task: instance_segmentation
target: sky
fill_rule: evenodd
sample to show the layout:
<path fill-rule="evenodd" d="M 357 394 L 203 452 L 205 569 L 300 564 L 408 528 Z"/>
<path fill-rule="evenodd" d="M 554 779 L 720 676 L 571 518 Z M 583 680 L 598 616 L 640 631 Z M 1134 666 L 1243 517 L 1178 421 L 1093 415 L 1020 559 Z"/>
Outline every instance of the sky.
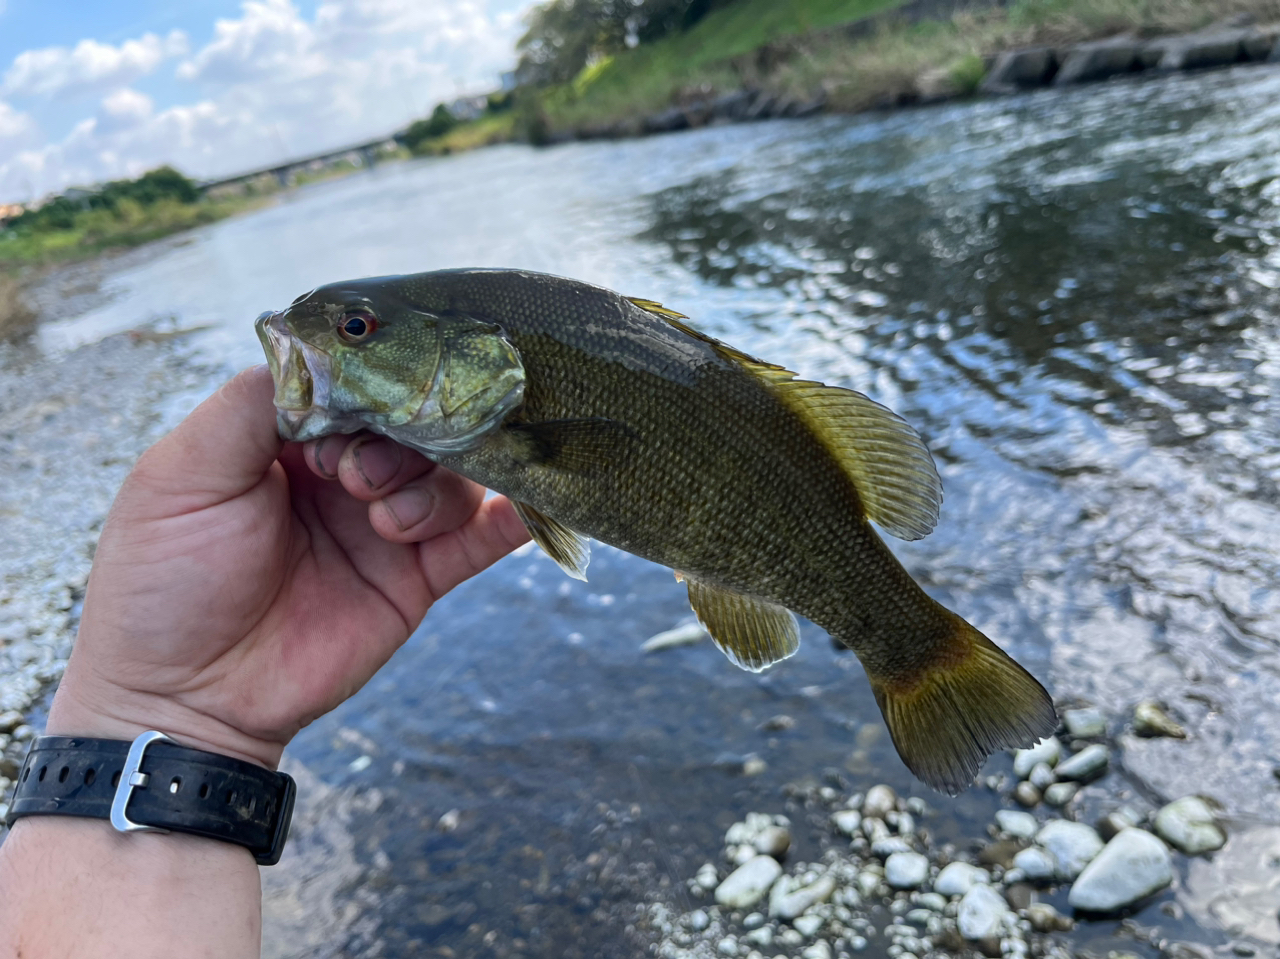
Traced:
<path fill-rule="evenodd" d="M 429 112 L 436 103 L 498 88 L 501 73 L 514 67 L 514 49 L 530 0 L 84 0 L 0 0 L 0 204 L 31 200 L 68 187 L 134 176 L 167 162 L 197 180 L 235 173 L 386 134 Z"/>

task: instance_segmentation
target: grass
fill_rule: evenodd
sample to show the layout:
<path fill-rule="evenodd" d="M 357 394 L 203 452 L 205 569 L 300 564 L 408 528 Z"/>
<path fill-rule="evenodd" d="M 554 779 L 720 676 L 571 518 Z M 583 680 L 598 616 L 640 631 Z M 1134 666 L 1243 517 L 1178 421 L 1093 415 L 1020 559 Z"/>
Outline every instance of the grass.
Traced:
<path fill-rule="evenodd" d="M 420 155 L 438 155 L 460 152 L 514 139 L 515 133 L 515 114 L 510 110 L 500 113 L 485 114 L 475 120 L 462 122 L 443 135 L 426 140 L 419 144 L 415 152 Z"/>

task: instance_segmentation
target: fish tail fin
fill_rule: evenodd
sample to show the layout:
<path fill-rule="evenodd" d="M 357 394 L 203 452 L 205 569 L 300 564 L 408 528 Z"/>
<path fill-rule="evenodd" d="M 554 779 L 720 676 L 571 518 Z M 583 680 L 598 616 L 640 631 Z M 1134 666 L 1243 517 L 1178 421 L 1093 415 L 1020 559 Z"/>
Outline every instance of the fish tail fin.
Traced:
<path fill-rule="evenodd" d="M 1028 747 L 1054 732 L 1058 723 L 1052 700 L 1040 683 L 978 630 L 950 612 L 952 634 L 931 662 L 902 676 L 867 670 L 871 685 L 899 755 L 914 775 L 935 789 L 953 795 L 970 786 L 987 756 L 1001 748 Z"/>

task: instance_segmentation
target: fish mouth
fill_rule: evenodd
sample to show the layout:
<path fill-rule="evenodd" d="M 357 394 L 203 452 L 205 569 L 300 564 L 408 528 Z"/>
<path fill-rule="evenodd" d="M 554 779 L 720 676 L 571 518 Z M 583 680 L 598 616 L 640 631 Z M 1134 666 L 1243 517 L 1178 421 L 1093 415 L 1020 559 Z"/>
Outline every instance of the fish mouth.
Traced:
<path fill-rule="evenodd" d="M 293 441 L 309 440 L 339 430 L 328 410 L 331 382 L 329 356 L 292 335 L 285 322 L 283 313 L 267 311 L 260 315 L 255 322 L 255 329 L 260 340 L 276 387 L 274 401 L 277 411 L 277 427 L 282 438 Z"/>

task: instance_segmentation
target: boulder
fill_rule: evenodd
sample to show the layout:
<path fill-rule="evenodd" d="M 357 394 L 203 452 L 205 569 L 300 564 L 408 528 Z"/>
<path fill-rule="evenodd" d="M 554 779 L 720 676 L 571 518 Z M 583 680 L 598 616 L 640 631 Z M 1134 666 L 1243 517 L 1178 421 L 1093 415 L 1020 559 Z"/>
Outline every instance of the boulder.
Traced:
<path fill-rule="evenodd" d="M 1041 46 L 1008 51 L 999 54 L 994 64 L 979 86 L 980 93 L 1000 94 L 1047 85 L 1053 78 L 1059 67 L 1058 53 L 1054 48 Z"/>
<path fill-rule="evenodd" d="M 1088 865 L 1075 881 L 1068 896 L 1068 904 L 1074 908 L 1091 912 L 1112 913 L 1125 908 L 1168 886 L 1173 881 L 1172 865 L 1167 847 L 1156 836 L 1137 828 L 1127 828 L 1120 831 Z"/>
<path fill-rule="evenodd" d="M 1080 44 L 1064 52 L 1061 66 L 1054 78 L 1053 85 L 1059 86 L 1105 79 L 1113 76 L 1125 74 L 1143 68 L 1139 55 L 1143 44 L 1132 37 L 1122 36 L 1094 42 Z M 1073 730 L 1072 735 L 1080 735 Z"/>

